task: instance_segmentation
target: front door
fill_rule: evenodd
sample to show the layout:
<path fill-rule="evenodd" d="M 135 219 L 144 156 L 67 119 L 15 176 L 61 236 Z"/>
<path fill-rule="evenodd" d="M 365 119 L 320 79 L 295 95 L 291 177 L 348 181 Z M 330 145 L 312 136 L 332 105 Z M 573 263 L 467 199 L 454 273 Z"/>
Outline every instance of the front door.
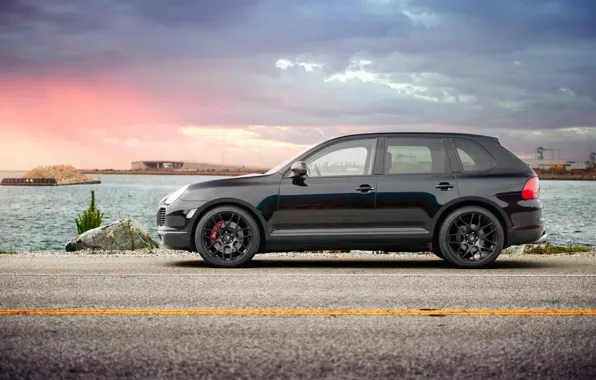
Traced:
<path fill-rule="evenodd" d="M 374 217 L 375 195 L 378 184 L 378 176 L 373 174 L 378 142 L 378 138 L 355 138 L 337 142 L 321 148 L 305 159 L 309 176 L 299 179 L 283 177 L 280 186 L 278 209 L 272 219 L 274 233 L 277 237 L 276 241 L 281 244 L 293 244 L 299 249 L 317 248 L 322 249 L 340 248 L 343 243 L 371 240 L 374 235 L 375 222 Z"/>
<path fill-rule="evenodd" d="M 457 184 L 452 171 L 443 139 L 431 137 L 394 137 L 385 139 L 385 162 L 383 174 L 379 179 L 376 203 L 376 215 L 379 225 L 376 231 L 376 237 L 380 240 L 400 242 L 400 240 L 418 239 L 427 240 L 431 233 L 430 229 L 435 216 L 443 206 L 459 196 Z"/>

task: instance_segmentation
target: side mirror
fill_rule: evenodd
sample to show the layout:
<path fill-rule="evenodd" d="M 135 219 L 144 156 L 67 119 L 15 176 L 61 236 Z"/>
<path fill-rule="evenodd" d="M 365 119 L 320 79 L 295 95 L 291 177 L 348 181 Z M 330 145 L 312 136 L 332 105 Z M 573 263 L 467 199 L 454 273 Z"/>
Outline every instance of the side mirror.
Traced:
<path fill-rule="evenodd" d="M 292 164 L 290 169 L 292 171 L 289 175 L 290 178 L 294 178 L 306 176 L 307 174 L 307 166 L 305 162 L 303 161 L 297 161 Z"/>

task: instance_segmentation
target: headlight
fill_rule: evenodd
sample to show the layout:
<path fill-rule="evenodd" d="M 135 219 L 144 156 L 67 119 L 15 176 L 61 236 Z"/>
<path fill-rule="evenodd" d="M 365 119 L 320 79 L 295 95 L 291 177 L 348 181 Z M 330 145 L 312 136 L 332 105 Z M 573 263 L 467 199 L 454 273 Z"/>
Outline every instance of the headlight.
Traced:
<path fill-rule="evenodd" d="M 184 186 L 175 192 L 169 195 L 166 199 L 164 203 L 166 205 L 168 205 L 172 203 L 176 200 L 188 189 L 189 185 L 186 185 Z"/>

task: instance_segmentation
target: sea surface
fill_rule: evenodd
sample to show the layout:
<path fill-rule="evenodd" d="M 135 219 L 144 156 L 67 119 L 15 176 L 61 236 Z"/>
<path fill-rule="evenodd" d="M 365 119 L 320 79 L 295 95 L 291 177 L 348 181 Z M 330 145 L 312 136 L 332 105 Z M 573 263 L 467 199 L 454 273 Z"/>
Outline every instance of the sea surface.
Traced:
<path fill-rule="evenodd" d="M 130 217 L 149 227 L 155 237 L 155 217 L 158 203 L 162 197 L 176 190 L 185 184 L 219 178 L 211 176 L 169 175 L 107 175 L 96 175 L 102 180 L 102 184 L 49 187 L 0 187 L 0 250 L 30 251 L 64 251 L 65 244 L 78 233 L 74 218 L 88 207 L 90 199 L 90 190 L 95 190 L 97 207 L 104 212 L 104 223 Z M 545 204 L 545 214 L 550 241 L 554 244 L 566 245 L 571 244 L 596 246 L 596 182 L 586 181 L 541 181 L 541 198 Z M 20 177 L 25 172 L 0 172 L 0 179 L 6 177 Z"/>

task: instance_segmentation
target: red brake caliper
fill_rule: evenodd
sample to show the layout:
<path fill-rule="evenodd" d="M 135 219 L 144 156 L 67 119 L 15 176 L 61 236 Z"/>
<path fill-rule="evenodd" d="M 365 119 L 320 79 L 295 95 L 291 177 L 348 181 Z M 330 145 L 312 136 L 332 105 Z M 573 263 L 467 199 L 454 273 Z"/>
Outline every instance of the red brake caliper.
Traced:
<path fill-rule="evenodd" d="M 218 235 L 217 231 L 223 224 L 223 222 L 221 221 L 217 223 L 216 223 L 212 229 L 210 235 L 210 244 L 214 244 L 216 239 Z"/>

